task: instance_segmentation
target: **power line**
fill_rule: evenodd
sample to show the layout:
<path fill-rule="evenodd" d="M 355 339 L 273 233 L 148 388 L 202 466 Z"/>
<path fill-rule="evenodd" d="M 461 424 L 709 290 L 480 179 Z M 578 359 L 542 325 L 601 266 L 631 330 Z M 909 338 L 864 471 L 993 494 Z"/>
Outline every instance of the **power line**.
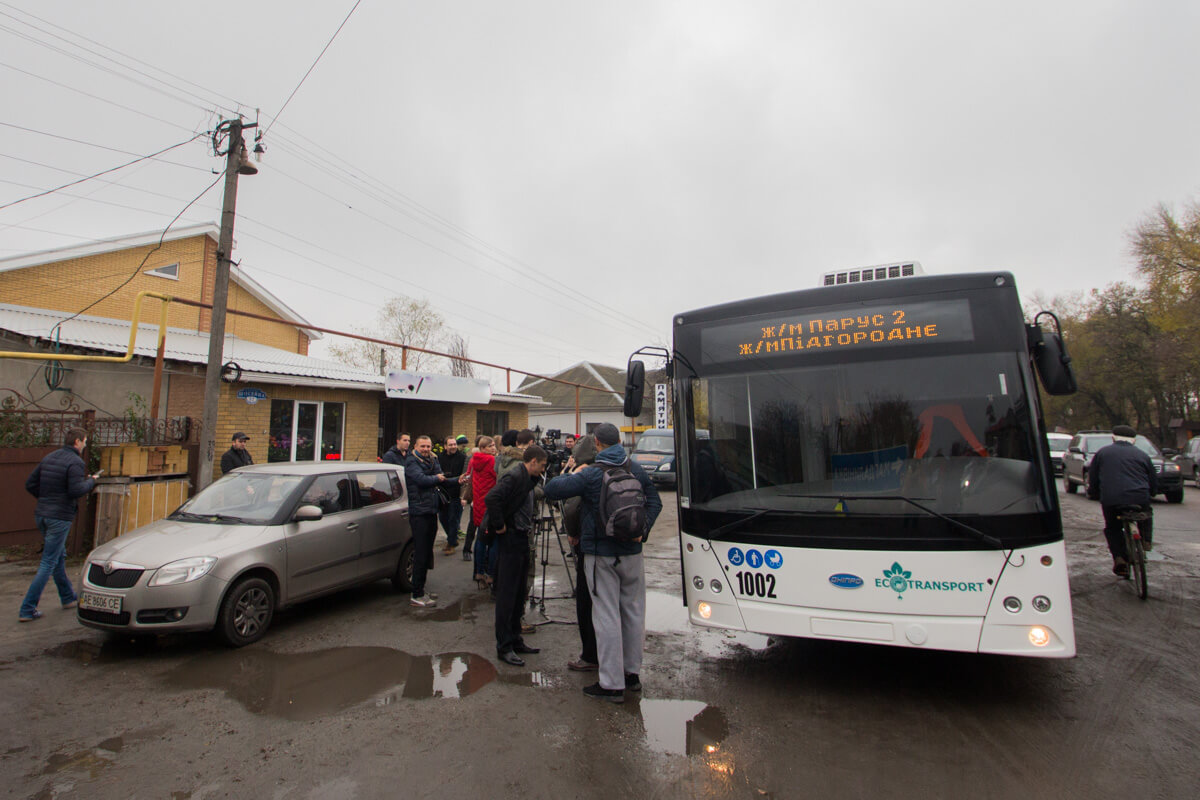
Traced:
<path fill-rule="evenodd" d="M 147 118 L 167 125 L 191 132 L 191 129 L 174 122 L 154 116 L 138 109 L 130 107 L 51 79 L 0 61 L 0 66 L 20 73 L 32 78 L 46 82 L 59 87 Z"/>
<path fill-rule="evenodd" d="M 177 220 L 198 200 L 224 178 L 224 170 L 217 177 L 187 204 L 164 229 L 156 246 L 147 252 L 143 259 L 131 274 L 120 284 L 79 311 L 74 313 L 57 323 L 51 330 L 58 328 L 65 322 L 78 316 L 114 294 L 130 282 L 139 274 L 151 255 L 162 247 L 166 235 Z"/>
<path fill-rule="evenodd" d="M 71 182 L 55 188 L 47 190 L 0 205 L 0 210 L 8 208 L 17 204 L 53 193 L 101 176 L 133 165 L 187 144 L 199 138 L 201 134 L 197 134 L 189 139 L 170 146 L 151 154 L 139 157 L 129 162 Z"/>
<path fill-rule="evenodd" d="M 0 120 L 0 126 L 6 127 L 25 132 L 44 136 L 121 154 L 135 156 L 140 155 L 135 152 L 50 132 L 6 122 Z M 204 172 L 211 174 L 211 169 L 168 160 L 155 158 L 153 160 L 166 164 Z"/>
<path fill-rule="evenodd" d="M 363 0 L 357 0 L 348 13 L 307 71 L 280 109 L 274 116 L 263 133 L 264 137 L 278 119 L 314 69 L 360 4 Z"/>
<path fill-rule="evenodd" d="M 127 60 L 144 66 L 208 93 L 230 103 L 239 108 L 250 106 L 234 98 L 231 98 L 202 85 L 142 60 L 122 51 L 78 33 L 9 3 L 0 1 L 1 5 L 56 29 L 108 51 L 116 54 Z M 22 20 L 17 20 L 27 25 L 50 35 L 54 35 L 47 31 Z M 144 73 L 139 73 L 167 85 L 171 84 Z M 108 58 L 102 54 L 89 51 L 98 56 Z M 81 49 L 88 49 L 76 44 Z M 230 106 L 223 107 L 232 110 Z M 204 100 L 197 95 L 192 95 Z M 114 60 L 113 63 L 120 63 Z"/>

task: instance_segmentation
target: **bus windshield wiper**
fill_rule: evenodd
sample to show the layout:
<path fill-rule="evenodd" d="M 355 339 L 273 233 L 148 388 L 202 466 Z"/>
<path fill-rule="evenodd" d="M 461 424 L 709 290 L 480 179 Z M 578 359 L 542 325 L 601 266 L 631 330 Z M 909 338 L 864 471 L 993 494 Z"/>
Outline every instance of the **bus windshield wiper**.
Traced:
<path fill-rule="evenodd" d="M 734 531 L 743 527 L 752 521 L 774 510 L 765 508 L 753 509 L 741 509 L 750 512 L 748 515 L 721 526 L 707 533 L 705 537 L 710 539 L 722 534 Z"/>
<path fill-rule="evenodd" d="M 912 498 L 902 495 L 874 495 L 852 496 L 848 497 L 844 495 L 802 495 L 798 494 L 788 496 L 838 500 L 844 506 L 848 499 L 859 501 L 866 500 L 897 500 L 905 502 L 932 516 L 941 519 L 966 532 L 973 538 L 996 549 L 1004 549 L 1002 542 L 993 536 L 943 514 L 918 502 Z"/>

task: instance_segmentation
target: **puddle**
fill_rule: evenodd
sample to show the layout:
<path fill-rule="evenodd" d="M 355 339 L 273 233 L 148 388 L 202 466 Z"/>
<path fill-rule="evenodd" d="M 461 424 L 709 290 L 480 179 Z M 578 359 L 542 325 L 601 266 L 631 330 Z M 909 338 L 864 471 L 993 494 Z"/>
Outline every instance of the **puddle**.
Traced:
<path fill-rule="evenodd" d="M 443 607 L 436 607 L 433 611 L 416 615 L 418 619 L 429 620 L 439 622 L 447 622 L 463 620 L 472 621 L 476 619 L 476 608 L 484 601 L 471 597 L 465 597 Z"/>
<path fill-rule="evenodd" d="M 689 620 L 687 610 L 678 595 L 648 590 L 646 594 L 646 632 L 651 633 L 678 633 L 689 634 L 698 649 L 704 654 L 711 657 L 720 657 L 728 646 L 740 646 L 753 650 L 762 650 L 768 647 L 769 639 L 766 635 L 693 626 Z"/>
<path fill-rule="evenodd" d="M 49 775 L 65 771 L 87 771 L 90 778 L 95 779 L 108 767 L 112 765 L 113 761 L 100 755 L 93 749 L 88 749 L 71 754 L 61 753 L 52 754 L 47 760 L 42 775 Z"/>
<path fill-rule="evenodd" d="M 372 701 L 377 706 L 387 706 L 402 699 L 461 698 L 474 693 L 498 677 L 496 667 L 484 657 L 469 653 L 448 653 L 429 656 L 415 656 L 392 648 L 363 646 L 335 648 L 306 653 L 282 654 L 261 649 L 196 658 L 168 674 L 167 681 L 176 689 L 219 688 L 252 713 L 294 720 L 306 720 L 333 714 Z"/>
<path fill-rule="evenodd" d="M 655 751 L 688 756 L 705 756 L 717 754 L 730 731 L 722 710 L 698 701 L 682 700 L 643 700 L 638 704 L 644 725 L 647 746 Z"/>
<path fill-rule="evenodd" d="M 498 680 L 503 683 L 520 686 L 544 688 L 556 688 L 563 685 L 563 679 L 548 675 L 539 671 L 499 675 Z"/>
<path fill-rule="evenodd" d="M 181 647 L 196 647 L 201 641 L 200 636 L 190 640 L 176 637 L 115 638 L 110 637 L 91 640 L 75 640 L 44 650 L 43 655 L 76 661 L 85 666 L 113 663 L 132 658 L 141 658 L 151 654 L 163 653 L 173 649 L 177 653 Z"/>

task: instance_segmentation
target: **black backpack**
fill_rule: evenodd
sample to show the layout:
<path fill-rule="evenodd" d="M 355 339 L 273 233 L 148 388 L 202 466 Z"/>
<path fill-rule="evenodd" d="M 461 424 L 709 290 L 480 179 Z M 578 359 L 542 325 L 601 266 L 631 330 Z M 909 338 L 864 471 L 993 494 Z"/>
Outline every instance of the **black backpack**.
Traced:
<path fill-rule="evenodd" d="M 628 462 L 620 465 L 596 464 L 604 470 L 599 501 L 599 520 L 605 537 L 618 542 L 629 542 L 644 537 L 646 533 L 647 518 L 645 493 L 640 482 L 627 466 Z"/>

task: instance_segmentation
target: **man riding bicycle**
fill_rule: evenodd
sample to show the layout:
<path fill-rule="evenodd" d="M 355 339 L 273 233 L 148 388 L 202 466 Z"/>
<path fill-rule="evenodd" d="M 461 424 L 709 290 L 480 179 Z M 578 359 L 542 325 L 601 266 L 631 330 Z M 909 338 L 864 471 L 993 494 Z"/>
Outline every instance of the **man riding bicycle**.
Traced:
<path fill-rule="evenodd" d="M 1150 500 L 1157 491 L 1157 479 L 1153 464 L 1149 456 L 1134 445 L 1137 433 L 1131 426 L 1119 425 L 1112 429 L 1114 442 L 1098 451 L 1093 458 L 1088 471 L 1087 497 L 1100 500 L 1105 523 L 1104 532 L 1113 561 L 1113 573 L 1122 578 L 1129 577 L 1129 567 L 1122 525 L 1118 517 L 1118 508 L 1122 506 L 1138 506 L 1152 516 Z M 1137 523 L 1146 550 L 1151 551 L 1153 520 L 1151 516 Z"/>

